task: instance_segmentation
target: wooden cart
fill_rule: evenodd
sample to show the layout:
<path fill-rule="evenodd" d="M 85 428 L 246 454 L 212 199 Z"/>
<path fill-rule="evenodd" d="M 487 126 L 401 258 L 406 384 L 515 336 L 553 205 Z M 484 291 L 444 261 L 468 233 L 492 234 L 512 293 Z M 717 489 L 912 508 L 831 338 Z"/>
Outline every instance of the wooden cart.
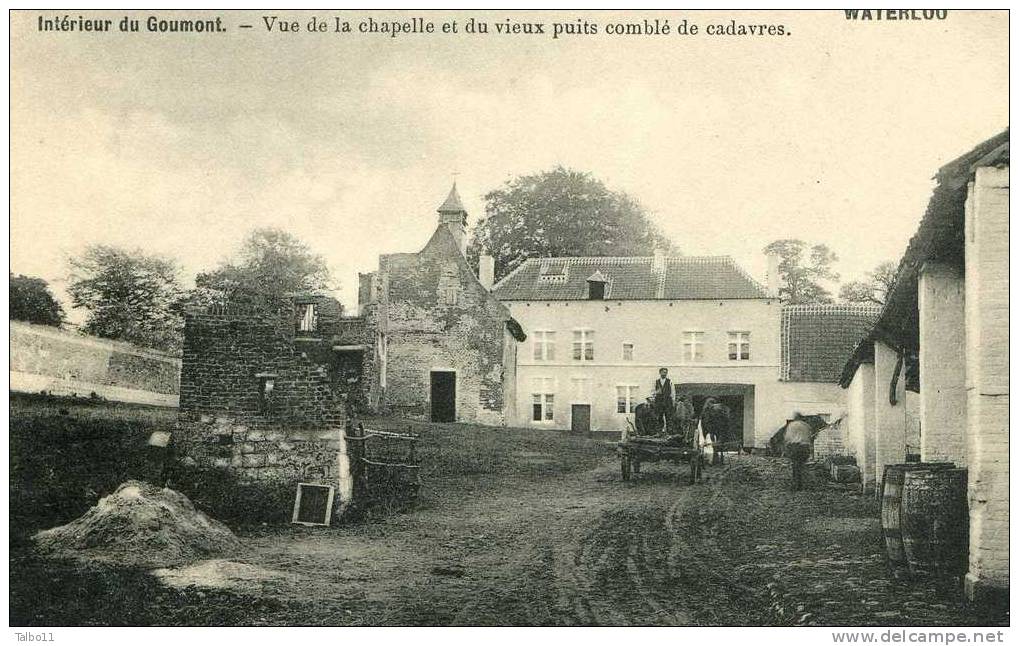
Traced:
<path fill-rule="evenodd" d="M 629 481 L 632 474 L 639 474 L 641 464 L 645 462 L 655 462 L 666 460 L 678 465 L 682 462 L 689 462 L 689 482 L 692 484 L 701 480 L 702 474 L 704 452 L 701 443 L 696 441 L 696 434 L 688 434 L 688 437 L 676 436 L 667 437 L 651 436 L 630 436 L 617 443 L 617 453 L 620 458 L 622 480 Z"/>

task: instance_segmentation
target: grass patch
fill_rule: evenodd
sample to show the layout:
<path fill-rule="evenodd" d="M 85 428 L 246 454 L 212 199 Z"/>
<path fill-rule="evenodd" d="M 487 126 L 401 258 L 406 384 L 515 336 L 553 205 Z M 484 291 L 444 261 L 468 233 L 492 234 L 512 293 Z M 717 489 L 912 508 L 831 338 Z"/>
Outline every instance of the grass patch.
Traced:
<path fill-rule="evenodd" d="M 157 430 L 173 430 L 177 410 L 107 402 L 94 402 L 35 395 L 20 395 L 12 393 L 10 403 L 10 536 L 12 541 L 21 540 L 38 530 L 66 523 L 76 518 L 128 479 L 144 479 L 153 467 L 151 449 L 146 445 L 150 434 Z"/>
<path fill-rule="evenodd" d="M 426 488 L 429 483 L 483 476 L 533 476 L 545 478 L 594 467 L 608 452 L 606 445 L 583 437 L 567 435 L 561 431 L 490 427 L 467 424 L 438 424 L 376 418 L 363 420 L 365 427 L 394 432 L 415 433 L 421 436 L 418 453 L 422 466 L 422 479 Z"/>

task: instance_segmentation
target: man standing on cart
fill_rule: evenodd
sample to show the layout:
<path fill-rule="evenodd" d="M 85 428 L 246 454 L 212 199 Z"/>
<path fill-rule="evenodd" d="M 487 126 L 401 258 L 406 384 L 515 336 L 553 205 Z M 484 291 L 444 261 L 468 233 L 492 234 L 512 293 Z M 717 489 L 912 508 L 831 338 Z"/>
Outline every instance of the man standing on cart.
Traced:
<path fill-rule="evenodd" d="M 672 382 L 668 376 L 668 368 L 662 367 L 659 371 L 659 377 L 654 383 L 654 408 L 655 420 L 656 426 L 664 421 L 663 432 L 667 433 L 671 430 L 675 408 Z"/>

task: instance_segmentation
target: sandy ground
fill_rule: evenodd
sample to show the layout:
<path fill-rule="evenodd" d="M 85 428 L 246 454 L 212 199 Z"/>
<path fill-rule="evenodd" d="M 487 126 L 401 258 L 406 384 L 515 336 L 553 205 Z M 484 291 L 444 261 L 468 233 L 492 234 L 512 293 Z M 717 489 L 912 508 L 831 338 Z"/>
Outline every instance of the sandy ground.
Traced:
<path fill-rule="evenodd" d="M 955 593 L 938 590 L 929 582 L 901 581 L 888 577 L 881 554 L 876 501 L 818 481 L 808 492 L 788 493 L 786 468 L 781 460 L 743 456 L 708 470 L 705 484 L 686 484 L 686 466 L 646 465 L 639 479 L 622 483 L 616 462 L 609 456 L 595 469 L 543 478 L 527 473 L 471 484 L 472 490 L 444 485 L 415 511 L 363 525 L 329 529 L 286 529 L 242 534 L 245 550 L 234 559 L 159 572 L 164 585 L 189 589 L 224 588 L 253 598 L 280 600 L 279 611 L 248 617 L 250 624 L 405 625 L 960 625 L 988 623 L 988 619 L 965 606 Z M 537 454 L 528 457 L 538 466 L 552 457 Z"/>

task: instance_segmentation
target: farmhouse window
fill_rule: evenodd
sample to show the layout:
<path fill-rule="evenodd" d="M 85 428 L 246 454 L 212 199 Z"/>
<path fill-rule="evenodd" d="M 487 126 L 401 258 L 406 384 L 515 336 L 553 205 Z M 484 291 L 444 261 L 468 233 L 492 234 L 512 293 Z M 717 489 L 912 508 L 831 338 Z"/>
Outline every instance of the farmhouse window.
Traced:
<path fill-rule="evenodd" d="M 683 338 L 683 357 L 686 362 L 699 362 L 703 361 L 703 341 L 704 333 L 700 331 L 685 331 Z"/>
<path fill-rule="evenodd" d="M 734 361 L 746 361 L 750 360 L 750 333 L 743 331 L 734 331 L 728 333 L 728 352 L 729 360 Z"/>
<path fill-rule="evenodd" d="M 317 308 L 315 303 L 298 304 L 298 333 L 311 333 L 316 331 L 318 322 L 317 315 Z"/>
<path fill-rule="evenodd" d="M 538 422 L 554 420 L 554 392 L 553 394 L 554 380 L 551 378 L 536 378 L 533 380 L 534 388 L 532 396 L 532 420 Z"/>
<path fill-rule="evenodd" d="M 616 385 L 617 413 L 633 413 L 638 402 L 637 400 L 639 387 L 636 385 Z"/>
<path fill-rule="evenodd" d="M 555 332 L 551 331 L 534 331 L 534 360 L 539 361 L 550 361 L 555 359 Z"/>
<path fill-rule="evenodd" d="M 634 361 L 634 344 L 630 342 L 624 342 L 622 345 L 622 360 L 627 361 Z"/>
<path fill-rule="evenodd" d="M 589 329 L 578 329 L 573 331 L 573 359 L 577 361 L 594 361 L 594 331 Z"/>
<path fill-rule="evenodd" d="M 447 287 L 442 290 L 443 299 L 443 303 L 447 305 L 455 305 L 458 303 L 459 289 L 456 287 Z"/>

